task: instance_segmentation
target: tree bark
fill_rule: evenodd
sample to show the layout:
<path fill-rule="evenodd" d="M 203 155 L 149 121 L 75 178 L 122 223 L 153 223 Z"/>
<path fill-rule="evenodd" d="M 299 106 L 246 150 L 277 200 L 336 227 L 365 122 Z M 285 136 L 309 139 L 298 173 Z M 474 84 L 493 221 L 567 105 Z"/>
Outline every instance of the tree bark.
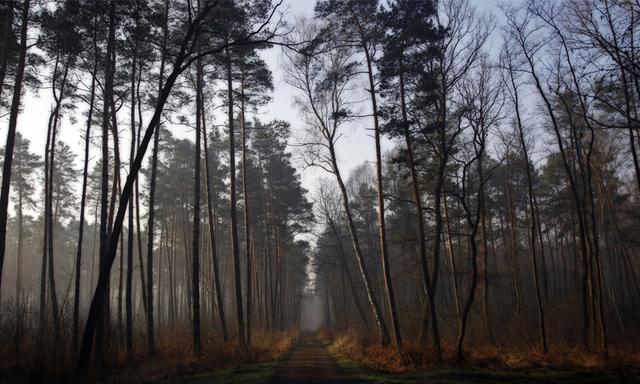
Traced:
<path fill-rule="evenodd" d="M 20 35 L 20 48 L 15 76 L 13 94 L 7 136 L 5 147 L 5 155 L 3 165 L 2 182 L 0 192 L 0 284 L 1 284 L 6 244 L 6 239 L 8 212 L 9 196 L 11 181 L 11 175 L 17 123 L 19 113 L 22 91 L 22 86 L 26 64 L 27 37 L 30 0 L 24 0 L 22 7 Z"/>
<path fill-rule="evenodd" d="M 110 107 L 112 103 L 113 83 L 113 69 L 112 56 L 111 52 L 115 49 L 115 1 L 111 0 L 109 7 L 109 21 L 107 47 L 105 57 L 105 81 L 103 89 L 102 138 L 102 153 L 100 219 L 99 275 L 105 275 L 107 271 L 107 256 L 110 227 L 109 211 L 108 204 L 109 182 L 109 153 L 108 143 L 110 112 Z M 108 308 L 109 304 L 109 276 L 105 276 L 107 277 L 105 289 L 106 296 L 101 298 L 100 309 L 98 315 L 96 342 L 96 361 L 99 366 L 103 367 L 105 363 L 105 335 L 106 323 L 110 321 Z M 117 249 L 117 241 L 114 245 Z M 114 248 L 114 258 L 116 251 Z"/>
<path fill-rule="evenodd" d="M 525 161 L 528 195 L 528 201 L 532 219 L 530 233 L 529 245 L 531 250 L 537 306 L 540 326 L 540 341 L 544 355 L 548 354 L 548 349 L 546 333 L 544 309 L 542 301 L 537 263 L 536 238 L 537 231 L 540 227 L 537 221 L 538 216 L 535 201 L 535 195 L 533 187 L 533 178 L 531 172 L 531 164 L 528 150 L 524 134 L 519 104 L 519 94 L 513 71 L 511 67 L 511 63 L 509 60 L 509 75 L 512 91 L 513 89 L 513 101 L 516 114 L 516 124 L 518 131 L 518 136 L 520 144 Z M 540 237 L 540 244 L 542 244 L 542 233 L 537 233 Z"/>
<path fill-rule="evenodd" d="M 87 318 L 78 361 L 76 367 L 76 374 L 78 379 L 84 381 L 88 380 L 89 356 L 93 347 L 93 338 L 96 331 L 96 325 L 103 306 L 103 301 L 106 296 L 110 271 L 115 258 L 119 239 L 122 232 L 124 219 L 127 209 L 128 201 L 148 147 L 152 138 L 156 132 L 159 124 L 164 106 L 178 77 L 196 58 L 188 51 L 188 47 L 206 15 L 213 9 L 215 4 L 211 4 L 205 7 L 189 24 L 174 60 L 172 70 L 161 89 L 153 115 L 140 142 L 140 146 L 133 164 L 132 171 L 128 176 L 123 188 L 114 224 L 113 230 L 109 239 L 107 257 L 104 270 L 100 273 Z M 230 46 L 245 43 L 265 43 L 269 40 L 260 40 L 252 41 L 250 37 L 246 39 L 223 44 L 206 52 L 207 55 L 220 53 Z M 147 311 L 151 314 L 151 307 Z"/>
<path fill-rule="evenodd" d="M 192 259 L 192 294 L 193 316 L 193 349 L 196 354 L 200 352 L 201 346 L 200 291 L 200 226 L 201 174 L 201 121 L 203 110 L 201 95 L 201 90 L 203 86 L 202 75 L 203 77 L 202 60 L 197 60 L 196 69 L 196 134 L 195 141 L 194 178 L 194 197 Z"/>
<path fill-rule="evenodd" d="M 234 268 L 235 293 L 236 313 L 238 335 L 241 347 L 246 349 L 247 343 L 245 335 L 245 326 L 243 312 L 241 273 L 237 221 L 237 215 L 236 178 L 235 141 L 234 118 L 233 83 L 231 56 L 230 50 L 226 48 L 226 71 L 228 91 L 228 104 L 229 138 L 230 196 L 230 228 L 232 244 L 232 252 Z"/>
<path fill-rule="evenodd" d="M 333 142 L 330 142 L 329 147 L 331 161 L 333 169 L 335 175 L 341 192 L 343 207 L 344 208 L 351 237 L 355 256 L 366 291 L 368 298 L 376 323 L 379 336 L 379 340 L 382 345 L 389 345 L 390 339 L 388 329 L 378 302 L 375 296 L 368 271 L 367 271 L 363 254 L 360 245 L 354 220 L 352 215 L 346 187 L 343 181 L 339 170 Z"/>
<path fill-rule="evenodd" d="M 403 66 L 400 62 L 400 95 L 402 118 L 403 119 L 405 144 L 407 146 L 408 166 L 410 171 L 412 192 L 414 201 L 416 208 L 416 218 L 418 241 L 419 258 L 422 272 L 422 285 L 427 297 L 427 305 L 429 306 L 434 350 L 438 359 L 442 359 L 442 355 L 435 303 L 426 253 L 426 241 L 424 223 L 424 217 L 418 176 L 416 169 L 411 135 L 409 127 L 409 120 L 407 114 L 404 75 Z M 455 284 L 453 289 L 456 293 L 456 307 L 458 307 L 457 289 Z"/>
<path fill-rule="evenodd" d="M 343 270 L 347 278 L 354 301 L 358 312 L 362 320 L 365 325 L 367 331 L 369 331 L 370 327 L 367 317 L 358 298 L 357 292 L 352 278 L 347 265 L 346 254 L 336 225 L 333 219 L 329 219 L 329 225 L 334 235 L 340 256 L 340 262 Z"/>
<path fill-rule="evenodd" d="M 126 308 L 126 352 L 130 354 L 133 350 L 133 259 L 134 237 L 134 196 L 129 197 L 128 218 L 127 247 L 127 263 L 126 286 L 125 304 Z M 136 141 L 136 83 L 138 56 L 138 50 L 139 42 L 138 38 L 139 18 L 139 5 L 136 1 L 134 10 L 135 26 L 135 33 L 131 64 L 131 94 L 130 117 L 131 140 L 129 162 L 129 172 L 131 173 L 135 157 Z M 139 266 L 142 270 L 142 265 Z"/>
<path fill-rule="evenodd" d="M 53 95 L 55 102 L 55 106 L 50 116 L 48 129 L 49 145 L 47 152 L 45 156 L 48 156 L 48 166 L 45 166 L 48 182 L 45 182 L 46 187 L 45 194 L 45 218 L 46 244 L 48 271 L 49 287 L 53 319 L 54 343 L 54 349 L 57 347 L 61 336 L 61 330 L 59 306 L 55 282 L 54 255 L 54 226 L 56 222 L 53 208 L 54 176 L 56 172 L 55 157 L 55 152 L 58 127 L 60 116 L 71 58 L 69 54 L 64 64 L 62 79 L 60 87 L 56 95 L 57 65 L 53 75 L 52 86 Z"/>
<path fill-rule="evenodd" d="M 368 75 L 369 87 L 369 92 L 371 100 L 374 129 L 376 160 L 376 182 L 377 200 L 378 232 L 380 247 L 380 255 L 383 275 L 384 277 L 384 288 L 388 305 L 390 310 L 391 324 L 394 336 L 396 346 L 402 345 L 402 339 L 391 277 L 386 234 L 385 206 L 384 197 L 382 167 L 381 136 L 376 95 L 375 84 L 372 65 L 372 58 L 369 52 L 368 48 L 365 43 L 364 49 Z"/>
<path fill-rule="evenodd" d="M 76 255 L 75 274 L 74 300 L 73 317 L 73 353 L 74 363 L 77 359 L 77 354 L 79 338 L 79 314 L 81 277 L 82 255 L 82 251 L 84 236 L 85 212 L 86 205 L 89 161 L 90 143 L 90 135 L 94 109 L 96 88 L 96 75 L 98 59 L 96 56 L 94 63 L 89 104 L 89 108 L 86 122 L 84 154 L 82 188 L 80 206 L 80 212 L 78 234 L 78 242 Z M 94 16 L 94 29 L 96 23 L 95 14 Z M 94 49 L 95 47 L 95 31 L 94 33 Z M 97 49 L 93 52 L 97 55 Z"/>
<path fill-rule="evenodd" d="M 205 164 L 205 173 L 207 189 L 207 206 L 209 233 L 209 237 L 211 245 L 211 251 L 213 274 L 213 279 L 215 299 L 223 336 L 225 343 L 229 339 L 224 308 L 224 303 L 220 283 L 219 265 L 216 238 L 217 240 L 215 224 L 216 219 L 213 212 L 213 196 L 214 192 L 211 179 L 211 165 L 209 159 L 207 131 L 203 115 L 203 125 L 202 123 Z"/>
<path fill-rule="evenodd" d="M 242 156 L 242 171 L 244 206 L 244 221 L 246 277 L 246 341 L 247 345 L 251 346 L 251 330 L 252 300 L 253 293 L 252 286 L 252 250 L 251 246 L 250 215 L 250 207 L 248 187 L 247 158 L 247 137 L 245 115 L 245 102 L 244 83 L 241 83 L 241 101 L 241 114 Z"/>

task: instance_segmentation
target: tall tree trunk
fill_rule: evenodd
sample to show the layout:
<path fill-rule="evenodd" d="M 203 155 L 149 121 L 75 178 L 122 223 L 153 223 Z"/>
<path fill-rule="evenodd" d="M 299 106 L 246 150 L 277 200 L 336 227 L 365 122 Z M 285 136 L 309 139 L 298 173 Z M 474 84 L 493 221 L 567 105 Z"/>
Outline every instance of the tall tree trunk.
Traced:
<path fill-rule="evenodd" d="M 486 202 L 485 195 L 485 187 L 486 181 L 484 171 L 484 162 L 486 143 L 487 129 L 482 123 L 477 127 L 472 126 L 474 133 L 473 139 L 474 143 L 475 161 L 477 161 L 478 185 L 477 192 L 475 193 L 476 201 L 475 214 L 472 213 L 467 202 L 467 186 L 463 185 L 462 190 L 463 192 L 460 201 L 466 213 L 466 218 L 471 230 L 469 238 L 470 247 L 471 269 L 471 281 L 469 286 L 467 299 L 464 306 L 462 319 L 458 337 L 456 356 L 457 361 L 461 361 L 464 357 L 463 344 L 465 335 L 468 316 L 474 301 L 478 277 L 477 257 L 478 253 L 476 238 L 478 233 L 479 227 L 483 226 Z M 472 163 L 464 165 L 462 176 L 462 183 L 466 183 L 465 178 L 468 177 L 468 168 Z M 483 236 L 486 236 L 486 231 L 483 230 Z"/>
<path fill-rule="evenodd" d="M 376 323 L 379 336 L 379 340 L 382 345 L 388 345 L 390 342 L 389 332 L 380 307 L 374 293 L 369 274 L 366 268 L 363 252 L 362 252 L 354 220 L 352 215 L 347 191 L 339 170 L 334 145 L 331 141 L 329 145 L 330 156 L 332 167 L 341 192 L 342 201 L 345 212 L 350 233 L 355 256 L 365 288 L 367 295 Z"/>
<path fill-rule="evenodd" d="M 437 141 L 435 145 L 437 154 L 439 158 L 439 162 L 437 170 L 436 179 L 433 189 L 434 201 L 434 223 L 433 227 L 434 237 L 432 241 L 432 248 L 433 268 L 431 282 L 432 286 L 431 289 L 434 303 L 438 284 L 441 243 L 443 229 L 442 206 L 442 198 L 446 175 L 445 174 L 449 155 L 446 135 L 447 119 L 447 101 L 445 91 L 447 88 L 447 83 L 446 75 L 442 74 L 441 85 L 442 93 L 440 97 L 440 102 L 438 114 Z M 422 338 L 426 333 L 426 329 L 428 325 L 428 318 L 429 314 L 425 309 L 423 319 Z"/>
<path fill-rule="evenodd" d="M 109 152 L 108 143 L 110 112 L 113 96 L 113 85 L 114 79 L 112 58 L 113 58 L 111 51 L 115 49 L 115 11 L 116 5 L 114 0 L 111 0 L 109 7 L 109 15 L 107 47 L 105 57 L 105 80 L 103 88 L 102 137 L 101 199 L 100 208 L 100 228 L 99 275 L 105 275 L 110 268 L 107 267 L 107 257 L 110 228 L 109 209 L 108 205 L 109 183 Z M 96 363 L 102 368 L 105 363 L 105 331 L 107 327 L 106 323 L 110 321 L 108 306 L 109 306 L 109 276 L 104 276 L 107 278 L 105 290 L 106 296 L 102 298 L 98 318 L 96 341 Z M 115 245 L 117 248 L 117 241 Z"/>
<path fill-rule="evenodd" d="M 22 264 L 24 245 L 24 219 L 23 210 L 24 192 L 22 182 L 18 187 L 18 204 L 17 208 L 18 230 L 18 235 L 16 261 L 16 280 L 14 306 L 16 310 L 15 347 L 16 356 L 15 357 L 17 365 L 21 358 L 22 345 L 24 330 L 25 304 L 22 295 Z M 21 179 L 21 174 L 17 176 Z"/>
<path fill-rule="evenodd" d="M 482 196 L 484 188 L 480 187 L 477 196 L 478 205 L 474 218 L 463 196 L 461 202 L 465 210 L 467 218 L 471 231 L 469 239 L 471 266 L 471 280 L 469 284 L 467 298 L 463 307 L 461 323 L 457 340 L 456 355 L 456 360 L 461 362 L 464 358 L 464 352 L 463 345 L 466 332 L 468 317 L 472 307 L 475 297 L 475 292 L 477 287 L 478 273 L 477 256 L 478 252 L 476 239 L 479 225 L 484 197 Z M 484 182 L 481 179 L 480 183 Z"/>
<path fill-rule="evenodd" d="M 18 203 L 17 210 L 18 230 L 18 234 L 16 262 L 16 277 L 15 296 L 14 301 L 17 308 L 19 308 L 22 304 L 21 295 L 22 297 L 22 263 L 24 244 L 24 225 L 23 205 L 24 197 L 23 199 L 24 192 L 21 184 L 18 188 Z"/>
<path fill-rule="evenodd" d="M 127 263 L 126 286 L 125 304 L 126 308 L 126 349 L 127 353 L 131 353 L 133 349 L 133 261 L 134 236 L 134 196 L 129 197 L 128 218 L 127 247 Z M 129 173 L 131 173 L 135 157 L 136 141 L 136 92 L 137 88 L 136 83 L 139 40 L 138 42 L 139 14 L 139 3 L 136 2 L 134 6 L 135 30 L 136 35 L 132 53 L 131 68 L 131 94 L 130 117 L 131 140 L 129 162 Z M 144 268 L 140 265 L 141 270 Z"/>
<path fill-rule="evenodd" d="M 230 194 L 230 228 L 232 244 L 232 252 L 234 268 L 235 294 L 237 323 L 238 335 L 241 347 L 245 348 L 247 345 L 243 312 L 241 273 L 237 221 L 237 208 L 236 185 L 235 142 L 234 119 L 233 84 L 233 79 L 231 57 L 230 49 L 226 48 L 226 71 L 228 91 L 228 109 L 229 131 L 229 150 Z"/>
<path fill-rule="evenodd" d="M 252 289 L 252 250 L 251 245 L 250 218 L 250 205 L 248 192 L 247 153 L 247 137 L 245 115 L 245 104 L 244 81 L 241 85 L 241 125 L 242 144 L 242 167 L 244 207 L 244 220 L 246 277 L 246 341 L 247 345 L 251 346 L 251 327 L 252 305 L 253 290 Z"/>
<path fill-rule="evenodd" d="M 365 326 L 367 331 L 369 331 L 370 327 L 367 317 L 363 309 L 357 294 L 357 292 L 352 278 L 347 265 L 346 255 L 338 229 L 333 219 L 329 219 L 329 226 L 330 226 L 337 244 L 340 256 L 340 263 L 343 271 L 347 278 L 350 287 L 351 293 L 355 303 L 358 312 Z"/>
<path fill-rule="evenodd" d="M 192 294 L 193 316 L 193 349 L 195 353 L 199 353 L 201 348 L 200 289 L 200 232 L 201 168 L 201 121 L 203 113 L 203 107 L 201 97 L 201 91 L 203 86 L 202 75 L 203 77 L 202 62 L 199 58 L 196 65 L 196 135 L 195 140 L 194 177 L 193 237 L 192 248 Z"/>
<path fill-rule="evenodd" d="M 487 334 L 490 343 L 494 344 L 495 342 L 491 326 L 489 302 L 489 281 L 488 277 L 489 263 L 488 240 L 487 222 L 486 201 L 482 203 L 483 208 L 481 214 L 481 218 L 480 227 L 482 238 L 481 252 L 482 256 L 482 316 L 485 330 Z M 480 164 L 478 168 L 481 180 L 484 180 L 482 161 L 480 158 Z M 482 183 L 481 188 L 485 189 L 485 184 Z M 484 191 L 482 196 L 485 196 Z"/>
<path fill-rule="evenodd" d="M 187 50 L 195 35 L 197 28 L 201 26 L 204 18 L 213 8 L 213 4 L 204 8 L 189 24 L 186 32 L 181 42 L 170 73 L 160 91 L 153 114 L 143 136 L 133 164 L 132 172 L 128 176 L 123 188 L 113 228 L 107 248 L 107 256 L 105 264 L 105 270 L 101 271 L 91 303 L 85 327 L 78 361 L 76 365 L 77 378 L 86 382 L 88 373 L 90 354 L 93 347 L 93 338 L 96 332 L 96 327 L 107 291 L 109 276 L 116 254 L 118 242 L 122 232 L 124 219 L 127 209 L 129 198 L 133 191 L 133 187 L 149 145 L 159 125 L 164 106 L 178 77 L 189 65 L 194 58 Z M 229 46 L 223 45 L 211 50 L 207 54 L 220 53 Z M 151 313 L 151 307 L 147 311 Z"/>
<path fill-rule="evenodd" d="M 563 166 L 566 173 L 578 222 L 579 232 L 579 249 L 583 258 L 583 277 L 582 282 L 583 296 L 582 300 L 583 304 L 583 341 L 588 344 L 588 330 L 589 326 L 588 305 L 588 263 L 584 261 L 587 260 L 589 252 L 587 244 L 585 223 L 580 196 L 574 174 L 568 161 L 566 152 L 557 117 L 550 100 L 545 91 L 535 66 L 534 59 L 527 49 L 526 42 L 520 37 L 519 43 L 525 58 L 537 91 L 543 102 L 551 120 L 553 130 L 556 137 L 560 152 Z"/>
<path fill-rule="evenodd" d="M 567 60 L 567 62 L 574 85 L 578 103 L 582 111 L 582 117 L 586 126 L 589 130 L 590 134 L 587 151 L 587 158 L 584 167 L 581 158 L 581 148 L 577 148 L 579 159 L 580 168 L 582 173 L 584 196 L 589 198 L 591 226 L 591 236 L 586 232 L 588 225 L 586 224 L 587 218 L 584 218 L 585 235 L 589 249 L 589 257 L 594 259 L 595 264 L 596 284 L 596 297 L 594 297 L 594 311 L 597 311 L 600 335 L 600 350 L 603 358 L 607 360 L 609 356 L 606 326 L 606 322 L 604 313 L 603 278 L 602 268 L 600 260 L 599 239 L 597 224 L 592 178 L 592 160 L 593 148 L 595 141 L 595 130 L 591 122 L 587 117 L 588 111 L 580 86 L 574 65 L 571 59 L 568 45 L 565 38 L 557 27 L 553 25 L 561 40 Z M 586 198 L 583 202 L 584 206 L 584 215 L 586 216 L 588 210 Z M 634 164 L 637 177 L 638 165 L 636 155 L 634 159 Z M 590 269 L 594 265 L 590 260 Z M 639 184 L 640 186 L 640 179 L 637 179 Z M 625 90 L 627 90 L 625 81 Z M 571 131 L 575 132 L 576 128 Z"/>
<path fill-rule="evenodd" d="M 533 179 L 531 171 L 532 165 L 529 158 L 529 153 L 524 134 L 519 104 L 519 94 L 517 85 L 514 78 L 513 70 L 509 68 L 510 81 L 513 92 L 513 99 L 516 115 L 516 120 L 520 144 L 525 161 L 529 207 L 532 219 L 530 233 L 529 245 L 531 250 L 533 270 L 539 321 L 540 325 L 540 341 L 544 355 L 548 353 L 548 349 L 546 333 L 544 309 L 542 301 L 537 263 L 536 240 L 536 234 L 540 235 L 540 244 L 542 244 L 542 234 L 536 231 L 541 227 L 537 221 L 538 216 L 535 201 L 535 195 L 533 187 Z"/>
<path fill-rule="evenodd" d="M 151 172 L 149 192 L 149 206 L 147 230 L 147 293 L 147 347 L 148 355 L 154 357 L 156 352 L 155 341 L 155 332 L 153 302 L 154 297 L 153 292 L 153 276 L 154 232 L 155 210 L 155 195 L 160 133 L 162 112 L 158 117 L 158 126 L 154 133 L 151 163 Z M 159 82 L 159 92 L 162 93 L 166 87 L 164 76 L 165 64 L 165 49 L 168 37 L 168 23 L 169 3 L 168 0 L 165 3 L 163 26 L 163 46 L 161 56 Z"/>
<path fill-rule="evenodd" d="M 419 258 L 422 272 L 422 285 L 427 297 L 427 304 L 429 308 L 433 335 L 433 344 L 438 360 L 442 359 L 442 355 L 435 303 L 428 266 L 426 251 L 426 243 L 424 223 L 424 216 L 418 176 L 416 169 L 414 155 L 412 145 L 412 141 L 407 113 L 404 74 L 404 69 L 401 61 L 400 66 L 400 86 L 401 108 L 404 130 L 405 145 L 407 146 L 408 165 L 410 173 L 413 198 L 416 206 L 416 218 L 418 241 Z M 454 289 L 456 293 L 456 306 L 458 306 L 457 289 L 454 284 Z"/>
<path fill-rule="evenodd" d="M 50 296 L 52 307 L 54 338 L 54 346 L 57 347 L 61 337 L 59 305 L 55 282 L 54 255 L 54 227 L 56 223 L 53 207 L 54 177 L 56 173 L 55 156 L 56 140 L 58 131 L 58 127 L 67 78 L 71 59 L 69 54 L 64 64 L 62 79 L 60 87 L 56 95 L 57 67 L 54 71 L 52 83 L 53 96 L 56 103 L 49 120 L 50 141 L 47 155 L 49 159 L 48 162 L 48 168 L 44 171 L 48 173 L 48 180 L 45 201 L 45 226 L 47 233 L 47 255 L 48 273 Z"/>
<path fill-rule="evenodd" d="M 458 327 L 460 324 L 461 315 L 460 302 L 460 296 L 458 288 L 458 274 L 453 247 L 452 235 L 449 212 L 448 202 L 446 193 L 444 193 L 442 197 L 445 226 L 445 232 L 447 244 L 449 260 L 451 270 L 453 291 L 454 300 L 455 300 L 456 316 L 458 323 Z"/>
<path fill-rule="evenodd" d="M 82 252 L 84 234 L 85 214 L 87 192 L 88 174 L 90 143 L 90 135 L 94 109 L 96 88 L 96 75 L 98 60 L 95 56 L 91 86 L 88 115 L 86 124 L 82 186 L 78 234 L 78 242 L 76 255 L 75 274 L 74 300 L 73 317 L 73 353 L 74 363 L 77 359 L 77 354 L 79 338 L 79 315 L 81 278 Z M 96 18 L 94 13 L 94 30 L 96 27 Z M 95 46 L 96 37 L 94 32 L 94 49 Z M 93 54 L 98 54 L 95 48 Z"/>
<path fill-rule="evenodd" d="M 146 317 L 147 311 L 147 305 L 146 282 L 144 272 L 143 247 L 142 240 L 140 205 L 139 181 L 136 177 L 135 184 L 135 210 L 136 232 L 136 238 L 138 258 L 138 267 L 140 274 L 143 310 Z M 138 78 L 136 88 L 137 99 L 138 117 L 136 141 L 136 147 L 140 148 L 140 140 L 143 120 L 142 117 L 142 104 L 140 88 L 142 80 L 142 67 L 141 62 L 138 68 Z"/>
<path fill-rule="evenodd" d="M 147 244 L 147 294 L 147 348 L 149 356 L 155 356 L 155 331 L 154 327 L 153 292 L 153 276 L 154 234 L 155 208 L 155 195 L 157 171 L 159 139 L 159 128 L 154 134 L 152 154 L 152 160 L 149 193 L 149 208 L 147 230 L 148 241 Z"/>
<path fill-rule="evenodd" d="M 213 275 L 213 281 L 215 298 L 224 342 L 228 341 L 228 333 L 224 308 L 224 303 L 220 283 L 219 265 L 216 238 L 216 225 L 213 210 L 213 198 L 214 192 L 211 177 L 211 166 L 209 157 L 207 131 L 204 116 L 202 125 L 205 163 L 205 172 L 207 191 L 207 208 L 209 232 L 209 237 L 211 245 L 211 252 Z"/>
<path fill-rule="evenodd" d="M 147 297 L 146 291 L 147 287 L 144 270 L 145 270 L 143 255 L 141 221 L 140 206 L 139 181 L 140 180 L 136 179 L 135 186 L 135 191 L 134 195 L 135 201 L 135 212 L 136 238 L 138 258 L 138 268 L 140 272 L 141 291 L 143 311 L 147 317 Z M 140 134 L 139 136 L 140 131 L 138 129 L 138 135 L 137 139 L 139 140 Z M 139 144 L 137 146 L 139 149 Z"/>
<path fill-rule="evenodd" d="M 512 190 L 512 181 L 511 164 L 509 163 L 507 169 L 507 177 L 505 189 L 506 201 L 505 209 L 507 212 L 507 224 L 510 236 L 510 255 L 514 289 L 514 296 L 516 304 L 515 312 L 516 316 L 521 319 L 524 331 L 528 337 L 529 333 L 527 318 L 523 308 L 523 304 L 524 300 L 520 280 L 520 273 L 518 261 L 518 232 L 516 215 L 515 211 L 514 194 Z M 506 159 L 509 162 L 509 154 Z"/>
<path fill-rule="evenodd" d="M 383 275 L 384 277 L 384 289 L 391 316 L 391 324 L 396 345 L 399 346 L 402 344 L 402 339 L 398 317 L 390 270 L 386 233 L 385 207 L 383 186 L 382 163 L 381 136 L 379 120 L 374 77 L 372 65 L 372 58 L 368 48 L 365 44 L 363 45 L 367 67 L 369 86 L 369 92 L 371 100 L 374 129 L 376 160 L 376 185 L 377 197 L 378 231 L 380 246 L 380 255 Z"/>
<path fill-rule="evenodd" d="M 51 180 L 50 179 L 50 158 L 49 153 L 52 141 L 52 123 L 54 114 L 50 113 L 48 122 L 44 160 L 44 189 L 43 193 L 44 197 L 43 230 L 43 236 L 41 269 L 40 290 L 40 298 L 39 305 L 40 309 L 39 320 L 39 340 L 42 341 L 45 335 L 46 319 L 46 296 L 47 274 L 48 250 L 49 245 L 48 240 L 49 233 L 48 229 L 49 225 L 49 193 Z M 57 77 L 59 62 L 59 55 L 56 56 L 53 72 Z"/>
<path fill-rule="evenodd" d="M 3 165 L 2 182 L 0 192 L 0 284 L 1 284 L 6 243 L 9 196 L 11 181 L 11 175 L 17 123 L 22 92 L 22 86 L 26 63 L 28 20 L 30 5 L 30 0 L 25 0 L 22 4 L 22 8 L 20 35 L 20 48 L 15 76 L 13 94 L 6 142 L 5 147 L 5 155 Z"/>

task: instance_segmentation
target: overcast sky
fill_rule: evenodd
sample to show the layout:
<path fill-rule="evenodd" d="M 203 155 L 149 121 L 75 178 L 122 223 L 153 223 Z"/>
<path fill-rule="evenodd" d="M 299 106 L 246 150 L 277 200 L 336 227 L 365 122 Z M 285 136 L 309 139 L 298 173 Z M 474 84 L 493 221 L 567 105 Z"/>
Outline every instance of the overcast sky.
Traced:
<path fill-rule="evenodd" d="M 285 83 L 281 67 L 281 60 L 280 48 L 273 48 L 262 54 L 273 73 L 275 86 L 271 103 L 262 108 L 256 117 L 265 122 L 274 119 L 286 120 L 291 123 L 293 135 L 299 137 L 305 128 L 302 117 L 293 103 L 295 91 Z M 23 99 L 23 111 L 18 120 L 18 131 L 31 140 L 31 150 L 41 155 L 44 151 L 46 136 L 46 128 L 52 99 L 50 89 L 44 87 L 37 93 L 28 90 Z M 370 135 L 371 119 L 364 119 L 346 128 L 337 148 L 341 169 L 347 176 L 354 167 L 366 161 L 373 161 L 375 157 L 373 139 Z M 59 138 L 71 146 L 78 156 L 76 160 L 79 169 L 82 159 L 83 138 L 81 133 L 84 129 L 80 113 L 85 108 L 81 105 L 76 114 L 79 122 L 73 125 L 65 118 Z M 285 5 L 292 16 L 312 16 L 315 0 L 285 0 Z M 303 177 L 303 183 L 307 189 L 313 190 L 316 179 L 325 173 L 318 169 L 302 169 L 298 161 L 297 164 Z M 496 9 L 497 0 L 469 0 L 482 11 L 492 11 Z M 192 131 L 185 127 L 177 126 L 171 130 L 176 136 L 190 137 Z M 6 134 L 7 117 L 2 118 L 0 133 L 3 142 Z M 92 147 L 92 158 L 96 158 L 100 151 Z M 393 144 L 387 141 L 383 148 L 389 149 Z M 123 150 L 123 156 L 127 156 L 128 150 Z M 292 147 L 292 152 L 296 154 L 296 148 Z M 47 80 L 43 78 L 44 86 Z"/>

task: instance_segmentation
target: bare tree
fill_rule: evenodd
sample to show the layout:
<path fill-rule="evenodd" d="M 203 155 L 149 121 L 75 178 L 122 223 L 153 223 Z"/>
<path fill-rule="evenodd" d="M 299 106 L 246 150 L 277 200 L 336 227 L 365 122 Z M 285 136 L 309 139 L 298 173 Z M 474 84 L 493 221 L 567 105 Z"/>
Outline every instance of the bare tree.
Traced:
<path fill-rule="evenodd" d="M 479 56 L 478 66 L 470 72 L 458 85 L 458 91 L 460 95 L 460 124 L 465 124 L 471 131 L 470 143 L 465 144 L 470 148 L 469 160 L 463 161 L 461 181 L 462 191 L 458 196 L 466 213 L 467 221 L 471 231 L 470 244 L 472 248 L 471 256 L 472 270 L 472 277 L 462 315 L 461 327 L 458 338 L 457 353 L 457 360 L 463 359 L 463 344 L 467 319 L 474 300 L 477 277 L 477 254 L 481 253 L 483 268 L 482 272 L 484 281 L 483 286 L 485 300 L 484 304 L 486 327 L 491 331 L 486 300 L 488 286 L 487 275 L 487 260 L 488 256 L 487 237 L 486 185 L 493 169 L 485 169 L 488 141 L 490 130 L 495 129 L 502 119 L 504 102 L 502 84 L 496 77 L 495 69 L 485 54 Z M 468 196 L 470 187 L 475 187 L 475 209 L 471 208 Z M 471 178 L 469 172 L 471 165 L 477 169 L 477 180 L 464 180 Z M 476 243 L 476 237 L 479 231 L 482 235 L 482 245 L 478 251 Z"/>
<path fill-rule="evenodd" d="M 305 161 L 310 166 L 316 166 L 335 176 L 342 196 L 343 205 L 351 237 L 354 253 L 376 323 L 381 343 L 386 345 L 390 343 L 389 332 L 373 289 L 368 271 L 366 267 L 358 235 L 352 214 L 347 190 L 339 169 L 336 144 L 340 137 L 340 128 L 351 119 L 351 112 L 346 98 L 353 89 L 352 81 L 356 75 L 357 64 L 352 57 L 352 51 L 347 47 L 342 47 L 326 49 L 318 35 L 319 25 L 300 22 L 301 32 L 300 41 L 311 41 L 302 53 L 286 52 L 287 64 L 287 74 L 286 81 L 300 92 L 297 103 L 305 115 L 310 137 L 305 143 L 307 154 Z"/>
<path fill-rule="evenodd" d="M 531 224 L 529 240 L 529 247 L 532 258 L 532 262 L 534 273 L 534 279 L 538 311 L 538 316 L 540 324 L 540 342 L 544 354 L 548 354 L 548 348 L 546 332 L 544 310 L 540 290 L 540 281 L 537 258 L 538 254 L 537 250 L 538 244 L 542 244 L 542 233 L 538 232 L 539 224 L 537 221 L 537 205 L 535 201 L 536 197 L 534 190 L 532 171 L 533 164 L 530 159 L 530 153 L 525 136 L 522 118 L 520 102 L 520 85 L 518 77 L 517 69 L 514 65 L 514 56 L 518 56 L 512 54 L 509 42 L 505 42 L 501 58 L 501 64 L 506 73 L 504 75 L 505 88 L 513 105 L 513 109 L 515 113 L 517 135 L 521 149 L 525 162 L 525 170 L 527 182 L 529 208 L 531 216 Z M 539 236 L 540 242 L 536 242 Z"/>
<path fill-rule="evenodd" d="M 437 56 L 428 64 L 428 68 L 436 72 L 437 82 L 433 96 L 434 102 L 425 102 L 426 106 L 420 114 L 421 128 L 433 154 L 437 160 L 435 180 L 432 191 L 434 198 L 434 235 L 432 243 L 432 257 L 433 261 L 431 282 L 432 286 L 431 294 L 435 297 L 437 291 L 440 266 L 441 241 L 443 230 L 442 200 L 444 187 L 446 183 L 446 172 L 451 153 L 459 132 L 455 128 L 455 123 L 449 124 L 450 104 L 456 87 L 477 61 L 494 27 L 492 19 L 478 13 L 468 0 L 446 0 L 438 2 L 438 24 L 448 32 L 440 42 Z M 429 322 L 430 312 L 425 308 L 422 333 L 424 339 Z M 435 123 L 432 117 L 431 111 L 435 111 Z M 432 121 L 436 132 L 430 129 Z"/>

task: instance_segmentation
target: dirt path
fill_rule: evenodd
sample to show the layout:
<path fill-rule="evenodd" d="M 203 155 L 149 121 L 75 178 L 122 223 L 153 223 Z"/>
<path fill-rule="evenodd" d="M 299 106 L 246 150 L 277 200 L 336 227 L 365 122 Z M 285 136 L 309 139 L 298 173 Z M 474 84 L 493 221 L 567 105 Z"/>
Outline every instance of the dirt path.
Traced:
<path fill-rule="evenodd" d="M 365 383 L 350 376 L 343 371 L 336 360 L 331 356 L 326 347 L 317 337 L 309 335 L 303 337 L 299 345 L 295 348 L 290 357 L 276 368 L 276 373 L 270 382 L 272 384 L 284 384 L 305 383 L 314 384 L 337 383 Z"/>

